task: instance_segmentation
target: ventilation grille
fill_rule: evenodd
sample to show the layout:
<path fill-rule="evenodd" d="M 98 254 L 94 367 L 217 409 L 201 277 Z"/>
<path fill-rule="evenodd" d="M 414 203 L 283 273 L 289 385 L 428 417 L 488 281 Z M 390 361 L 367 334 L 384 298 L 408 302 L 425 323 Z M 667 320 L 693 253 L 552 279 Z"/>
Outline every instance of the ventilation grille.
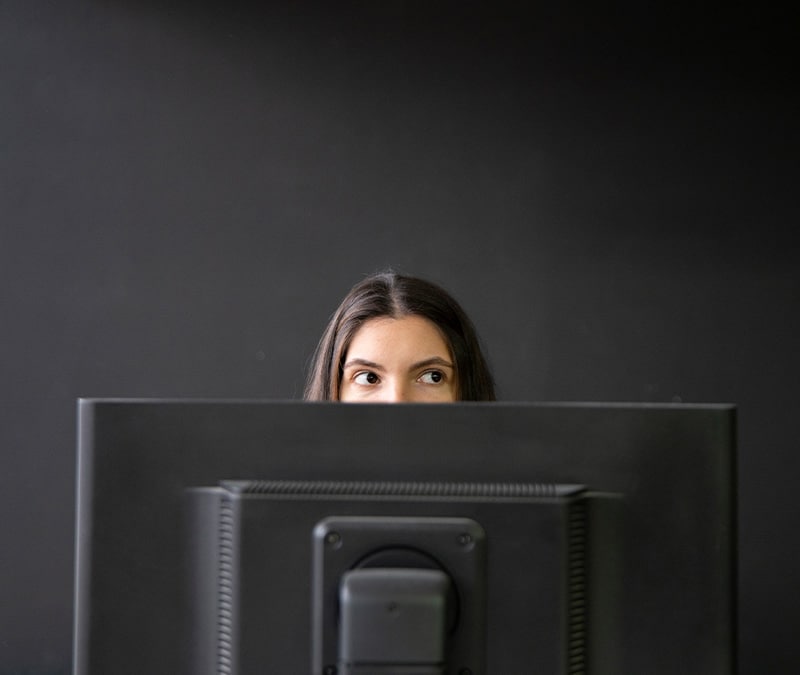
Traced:
<path fill-rule="evenodd" d="M 469 483 L 447 482 L 393 482 L 371 481 L 224 481 L 223 486 L 231 491 L 242 494 L 304 495 L 311 496 L 359 496 L 473 498 L 554 498 L 574 495 L 583 490 L 583 486 L 554 484 L 550 483 Z"/>
<path fill-rule="evenodd" d="M 233 570 L 234 564 L 234 515 L 230 500 L 222 499 L 219 513 L 218 532 L 218 540 L 219 566 L 217 578 L 218 585 L 217 590 L 218 597 L 217 612 L 217 674 L 222 675 L 231 675 L 233 671 L 233 622 L 235 583 Z"/>
<path fill-rule="evenodd" d="M 587 514 L 586 499 L 578 499 L 571 503 L 569 517 L 569 542 L 568 547 L 569 569 L 569 602 L 567 655 L 568 675 L 586 675 L 588 626 L 587 625 Z"/>

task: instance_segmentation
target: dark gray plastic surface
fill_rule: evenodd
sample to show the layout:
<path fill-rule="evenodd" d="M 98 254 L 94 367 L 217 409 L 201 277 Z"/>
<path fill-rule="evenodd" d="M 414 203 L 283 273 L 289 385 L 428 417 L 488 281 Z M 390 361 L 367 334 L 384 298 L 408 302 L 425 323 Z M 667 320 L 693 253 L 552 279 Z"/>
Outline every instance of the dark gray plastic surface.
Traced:
<path fill-rule="evenodd" d="M 729 406 L 462 404 L 443 406 L 352 406 L 291 402 L 83 401 L 80 408 L 75 674 L 187 673 L 187 569 L 183 491 L 188 486 L 214 485 L 221 479 L 249 479 L 541 482 L 587 485 L 590 489 L 622 494 L 620 531 L 592 532 L 590 549 L 602 551 L 606 539 L 620 538 L 619 555 L 601 560 L 612 580 L 605 589 L 620 601 L 614 616 L 594 616 L 591 636 L 608 645 L 603 633 L 619 633 L 618 672 L 657 675 L 729 675 L 734 672 L 735 580 L 735 411 Z M 490 567 L 511 566 L 488 591 L 487 672 L 491 675 L 536 672 L 537 645 L 529 633 L 522 645 L 515 632 L 531 602 L 519 560 L 491 560 Z M 306 672 L 311 638 L 311 607 L 307 601 L 309 568 L 276 590 L 274 626 L 260 638 L 273 646 L 292 673 Z M 308 557 L 309 540 L 277 525 L 262 559 L 273 565 L 271 552 Z M 504 584 L 515 591 L 501 607 L 491 600 Z M 609 673 L 602 658 L 590 664 L 592 675 Z"/>

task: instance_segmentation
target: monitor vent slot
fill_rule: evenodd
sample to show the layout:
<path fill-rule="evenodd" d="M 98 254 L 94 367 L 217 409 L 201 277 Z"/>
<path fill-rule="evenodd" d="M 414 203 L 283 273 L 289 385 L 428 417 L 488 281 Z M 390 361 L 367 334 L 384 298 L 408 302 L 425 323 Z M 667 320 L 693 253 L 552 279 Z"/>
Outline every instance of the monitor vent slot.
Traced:
<path fill-rule="evenodd" d="M 568 675 L 586 675 L 588 626 L 587 625 L 587 509 L 586 500 L 578 499 L 571 502 L 569 517 L 569 540 L 568 547 L 569 567 L 568 584 L 569 602 L 567 655 Z"/>
<path fill-rule="evenodd" d="M 388 497 L 446 497 L 510 499 L 529 498 L 553 498 L 574 495 L 581 491 L 584 487 L 547 483 L 484 483 L 428 482 L 340 481 L 311 481 L 271 480 L 269 481 L 226 481 L 222 483 L 225 488 L 240 494 L 264 494 L 288 496 L 357 496 Z"/>
<path fill-rule="evenodd" d="M 233 671 L 233 627 L 234 605 L 234 517 L 233 508 L 230 500 L 223 498 L 220 505 L 218 527 L 218 557 L 217 593 L 218 597 L 217 610 L 217 674 L 222 675 L 231 675 Z"/>

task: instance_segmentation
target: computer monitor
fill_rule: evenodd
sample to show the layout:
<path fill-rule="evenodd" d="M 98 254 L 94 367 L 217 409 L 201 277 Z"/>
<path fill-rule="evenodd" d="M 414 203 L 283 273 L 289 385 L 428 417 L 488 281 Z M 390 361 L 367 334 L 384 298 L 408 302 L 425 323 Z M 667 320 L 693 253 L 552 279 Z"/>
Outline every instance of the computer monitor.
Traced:
<path fill-rule="evenodd" d="M 462 403 L 443 405 L 363 405 L 262 401 L 81 400 L 79 407 L 75 675 L 138 673 L 311 673 L 315 675 L 462 675 L 647 673 L 651 675 L 733 675 L 735 666 L 735 408 L 725 405 Z"/>

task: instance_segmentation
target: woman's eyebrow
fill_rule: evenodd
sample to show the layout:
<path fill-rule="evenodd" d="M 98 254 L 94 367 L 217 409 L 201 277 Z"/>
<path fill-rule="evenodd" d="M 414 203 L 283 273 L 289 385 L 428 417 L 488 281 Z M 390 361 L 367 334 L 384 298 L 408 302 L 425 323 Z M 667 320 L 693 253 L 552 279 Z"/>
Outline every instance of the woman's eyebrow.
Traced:
<path fill-rule="evenodd" d="M 358 358 L 348 360 L 344 365 L 342 369 L 346 369 L 350 367 L 357 366 L 365 367 L 381 371 L 385 370 L 384 367 L 377 363 L 370 361 L 366 359 Z"/>
<path fill-rule="evenodd" d="M 410 368 L 410 370 L 414 370 L 434 365 L 442 366 L 454 369 L 454 365 L 452 363 L 441 357 L 436 356 L 414 363 Z"/>

